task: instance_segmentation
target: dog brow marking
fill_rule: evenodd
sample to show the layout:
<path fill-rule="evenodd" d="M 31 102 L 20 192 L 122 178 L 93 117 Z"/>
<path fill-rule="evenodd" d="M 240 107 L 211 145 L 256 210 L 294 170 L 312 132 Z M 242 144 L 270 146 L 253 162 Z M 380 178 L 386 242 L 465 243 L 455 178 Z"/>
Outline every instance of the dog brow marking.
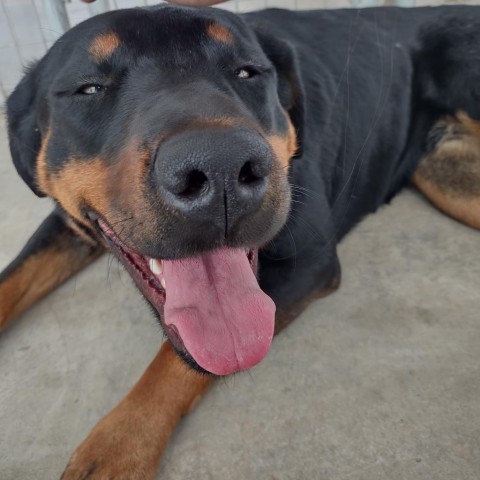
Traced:
<path fill-rule="evenodd" d="M 207 26 L 207 33 L 210 37 L 219 42 L 229 44 L 233 42 L 233 36 L 231 32 L 224 26 L 214 22 Z"/>
<path fill-rule="evenodd" d="M 117 34 L 110 32 L 109 33 L 105 33 L 98 36 L 94 39 L 89 48 L 89 52 L 97 62 L 106 61 L 120 45 L 120 40 Z"/>

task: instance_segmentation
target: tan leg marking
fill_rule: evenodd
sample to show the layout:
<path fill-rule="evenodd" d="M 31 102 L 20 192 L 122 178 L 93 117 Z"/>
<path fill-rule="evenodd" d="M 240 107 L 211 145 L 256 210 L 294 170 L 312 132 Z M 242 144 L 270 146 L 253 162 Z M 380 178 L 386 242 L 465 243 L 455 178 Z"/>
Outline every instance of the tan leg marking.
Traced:
<path fill-rule="evenodd" d="M 412 177 L 413 184 L 440 210 L 459 221 L 474 228 L 480 229 L 480 124 L 463 113 L 459 113 L 454 117 L 447 117 L 439 121 L 432 131 L 432 135 L 439 136 L 433 149 L 423 157 Z"/>
<path fill-rule="evenodd" d="M 5 281 L 0 286 L 0 328 L 3 328 L 7 323 L 26 309 L 35 302 L 44 296 L 57 285 L 61 284 L 70 274 L 70 268 L 68 271 L 64 268 L 69 261 L 68 254 L 65 252 L 58 253 L 53 249 L 48 249 L 37 254 L 27 259 L 20 268 L 16 271 Z"/>
<path fill-rule="evenodd" d="M 173 350 L 167 341 L 141 378 L 122 402 L 97 424 L 86 439 L 74 453 L 61 480 L 99 480 L 103 479 L 146 480 L 154 478 L 163 451 L 179 419 L 191 410 L 213 380 L 213 378 L 197 373 L 186 366 Z"/>
<path fill-rule="evenodd" d="M 10 321 L 69 278 L 99 257 L 103 250 L 99 245 L 85 244 L 80 238 L 76 239 L 73 232 L 64 232 L 57 238 L 53 238 L 50 245 L 32 254 L 20 255 L 16 266 L 0 281 L 0 331 L 4 328 Z"/>
<path fill-rule="evenodd" d="M 172 433 L 181 416 L 190 412 L 198 402 L 215 378 L 199 374 L 186 366 L 173 350 L 167 341 L 139 381 L 121 403 L 97 424 L 86 439 L 74 453 L 61 480 L 98 480 L 114 478 L 118 480 L 150 480 L 154 478 L 161 456 Z M 325 296 L 336 290 L 340 283 L 340 273 L 339 268 L 323 289 L 317 291 L 291 307 L 278 313 L 276 321 L 276 334 L 284 328 L 314 300 Z"/>
<path fill-rule="evenodd" d="M 186 366 L 173 350 L 169 342 L 165 342 L 159 352 L 142 377 L 120 404 L 99 422 L 73 454 L 61 480 L 101 480 L 105 479 L 128 480 L 150 480 L 154 478 L 163 452 L 169 439 L 181 417 L 189 413 L 197 404 L 215 378 L 199 374 Z M 337 276 L 325 289 L 316 292 L 278 315 L 275 334 L 281 331 L 313 301 L 331 294 L 339 287 L 341 277 Z"/>

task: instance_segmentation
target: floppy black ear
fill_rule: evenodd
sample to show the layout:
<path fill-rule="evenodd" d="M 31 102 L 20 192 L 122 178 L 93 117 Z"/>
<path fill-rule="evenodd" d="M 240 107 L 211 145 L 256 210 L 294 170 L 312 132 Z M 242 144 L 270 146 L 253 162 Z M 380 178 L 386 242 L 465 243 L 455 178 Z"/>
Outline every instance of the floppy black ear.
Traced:
<path fill-rule="evenodd" d="M 12 159 L 17 171 L 21 177 L 37 196 L 45 196 L 39 190 L 36 183 L 36 163 L 41 144 L 41 132 L 38 124 L 39 82 L 39 74 L 40 64 L 35 64 L 29 67 L 21 81 L 7 100 L 7 115 L 9 142 Z"/>
<path fill-rule="evenodd" d="M 295 157 L 300 157 L 302 153 L 304 126 L 304 118 L 305 114 L 304 105 L 304 90 L 296 52 L 293 46 L 289 43 L 274 36 L 260 28 L 253 26 L 255 33 L 265 53 L 276 68 L 278 80 L 278 92 L 280 101 L 283 107 L 287 112 L 296 130 L 298 147 Z"/>

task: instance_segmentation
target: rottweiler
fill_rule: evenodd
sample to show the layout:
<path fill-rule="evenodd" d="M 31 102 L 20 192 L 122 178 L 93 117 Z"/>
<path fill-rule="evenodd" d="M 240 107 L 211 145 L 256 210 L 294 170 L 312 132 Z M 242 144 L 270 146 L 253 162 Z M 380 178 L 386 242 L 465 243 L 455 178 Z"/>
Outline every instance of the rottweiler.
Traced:
<path fill-rule="evenodd" d="M 386 8 L 296 12 L 274 9 L 240 15 L 212 8 L 198 9 L 163 5 L 156 7 L 117 10 L 92 18 L 68 31 L 41 60 L 30 67 L 6 103 L 11 154 L 18 173 L 36 195 L 52 197 L 56 207 L 0 277 L 0 327 L 5 327 L 14 317 L 109 249 L 120 260 L 159 320 L 168 339 L 137 384 L 112 412 L 100 421 L 72 457 L 61 479 L 151 479 L 155 474 L 162 452 L 179 418 L 190 410 L 215 377 L 249 369 L 266 356 L 274 334 L 282 330 L 313 300 L 333 292 L 340 285 L 340 266 L 335 246 L 355 224 L 411 183 L 438 208 L 473 229 L 480 226 L 480 8 L 459 6 L 411 9 Z"/>

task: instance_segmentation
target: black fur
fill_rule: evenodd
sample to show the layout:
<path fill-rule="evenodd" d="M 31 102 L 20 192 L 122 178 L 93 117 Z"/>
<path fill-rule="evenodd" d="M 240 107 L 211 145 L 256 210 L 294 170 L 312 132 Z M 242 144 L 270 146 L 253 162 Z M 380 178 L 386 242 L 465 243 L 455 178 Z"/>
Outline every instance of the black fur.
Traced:
<path fill-rule="evenodd" d="M 178 125 L 176 114 L 186 108 L 178 89 L 186 84 L 199 94 L 190 98 L 188 108 L 208 110 L 221 107 L 201 104 L 206 81 L 216 85 L 232 102 L 228 108 L 244 109 L 269 132 L 283 129 L 273 100 L 278 97 L 297 130 L 300 148 L 290 164 L 289 175 L 294 200 L 288 220 L 281 231 L 260 251 L 260 284 L 282 310 L 315 290 L 325 288 L 341 274 L 335 246 L 358 221 L 394 196 L 408 181 L 426 147 L 428 132 L 442 115 L 462 110 L 480 120 L 480 7 L 450 7 L 407 9 L 389 8 L 296 12 L 274 9 L 237 16 L 222 10 L 165 7 L 119 11 L 99 16 L 76 27 L 51 49 L 46 58 L 27 73 L 8 101 L 8 119 L 12 157 L 22 178 L 36 193 L 35 163 L 45 126 L 54 120 L 57 135 L 48 157 L 52 168 L 60 168 L 72 154 L 85 157 L 99 152 L 110 154 L 123 146 L 124 133 L 134 127 L 149 145 L 163 129 Z M 100 65 L 94 73 L 83 52 L 96 33 L 112 29 L 119 34 L 124 45 L 114 60 Z M 273 66 L 275 82 L 260 74 L 255 88 L 237 87 L 221 79 L 229 65 L 250 59 Z M 202 43 L 205 24 L 217 20 L 234 32 L 236 53 L 222 58 L 223 71 L 212 59 L 219 59 L 219 45 Z M 102 103 L 86 103 L 75 94 L 80 81 L 89 75 L 99 81 L 110 81 L 110 96 Z M 177 223 L 169 225 L 174 246 L 191 226 Z M 142 253 L 158 253 L 159 245 L 144 244 L 131 233 Z M 158 110 L 172 112 L 162 125 L 158 120 Z M 177 255 L 192 253 L 179 247 Z"/>
<path fill-rule="evenodd" d="M 26 71 L 26 73 L 22 80 L 8 99 L 7 104 L 7 112 L 10 149 L 13 161 L 18 173 L 25 182 L 37 195 L 42 196 L 41 192 L 37 189 L 35 169 L 37 156 L 39 152 L 42 135 L 40 131 L 38 117 L 38 104 L 40 100 L 39 87 L 41 81 L 42 69 L 37 63 L 33 63 Z"/>
<path fill-rule="evenodd" d="M 414 56 L 417 87 L 420 99 L 447 114 L 454 114 L 459 110 L 466 111 L 472 118 L 480 119 L 480 89 L 478 85 L 480 78 L 480 19 L 477 12 L 463 16 L 447 14 L 443 14 L 439 18 L 429 22 L 420 30 L 420 48 L 415 52 Z"/>

